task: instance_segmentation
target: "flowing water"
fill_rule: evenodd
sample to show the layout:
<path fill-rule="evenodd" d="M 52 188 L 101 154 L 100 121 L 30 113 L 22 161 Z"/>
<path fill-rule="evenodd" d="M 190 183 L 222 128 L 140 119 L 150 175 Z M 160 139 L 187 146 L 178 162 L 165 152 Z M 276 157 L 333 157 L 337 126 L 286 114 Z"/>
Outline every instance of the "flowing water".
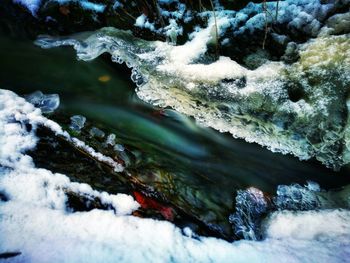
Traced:
<path fill-rule="evenodd" d="M 170 109 L 159 109 L 142 102 L 135 94 L 135 85 L 130 79 L 131 72 L 126 66 L 112 63 L 106 54 L 90 62 L 78 61 L 73 49 L 63 47 L 45 50 L 35 46 L 33 42 L 0 37 L 0 78 L 1 88 L 8 89 L 20 94 L 28 94 L 38 90 L 44 93 L 55 93 L 60 95 L 60 106 L 57 113 L 67 116 L 79 114 L 85 116 L 93 124 L 108 133 L 116 133 L 117 141 L 140 158 L 133 165 L 133 169 L 144 175 L 139 178 L 146 184 L 155 184 L 153 176 L 144 176 L 145 169 L 161 171 L 166 180 L 157 184 L 157 190 L 171 193 L 172 198 L 184 207 L 196 206 L 195 213 L 203 213 L 206 222 L 226 221 L 232 209 L 236 190 L 253 186 L 269 193 L 275 193 L 277 185 L 296 183 L 305 184 L 307 180 L 317 181 L 323 189 L 336 188 L 350 183 L 349 168 L 344 166 L 340 172 L 335 172 L 314 161 L 302 162 L 292 156 L 273 153 L 255 144 L 251 144 L 233 138 L 228 134 L 222 134 L 209 128 L 198 126 L 193 120 Z"/>

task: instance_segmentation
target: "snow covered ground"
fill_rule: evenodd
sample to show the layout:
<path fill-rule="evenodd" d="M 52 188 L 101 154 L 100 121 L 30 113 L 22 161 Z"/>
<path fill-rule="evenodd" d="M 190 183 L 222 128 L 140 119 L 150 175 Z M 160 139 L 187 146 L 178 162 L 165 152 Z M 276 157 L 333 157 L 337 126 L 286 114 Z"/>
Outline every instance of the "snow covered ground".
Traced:
<path fill-rule="evenodd" d="M 350 257 L 350 210 L 331 210 L 300 212 L 276 212 L 265 223 L 265 239 L 261 241 L 239 241 L 231 243 L 213 238 L 192 238 L 190 229 L 182 230 L 168 222 L 149 219 L 143 219 L 129 215 L 139 206 L 132 197 L 124 194 L 111 195 L 95 191 L 88 185 L 71 182 L 67 176 L 35 167 L 30 156 L 24 154 L 27 150 L 35 148 L 38 139 L 34 133 L 38 124 L 43 124 L 59 132 L 57 124 L 43 117 L 41 111 L 10 91 L 0 89 L 0 192 L 7 200 L 0 201 L 0 253 L 13 252 L 22 252 L 18 256 L 5 260 L 5 262 L 346 262 Z M 111 205 L 115 210 L 94 210 L 87 212 L 73 212 L 67 209 L 65 189 L 82 194 L 100 198 L 103 203 Z"/>

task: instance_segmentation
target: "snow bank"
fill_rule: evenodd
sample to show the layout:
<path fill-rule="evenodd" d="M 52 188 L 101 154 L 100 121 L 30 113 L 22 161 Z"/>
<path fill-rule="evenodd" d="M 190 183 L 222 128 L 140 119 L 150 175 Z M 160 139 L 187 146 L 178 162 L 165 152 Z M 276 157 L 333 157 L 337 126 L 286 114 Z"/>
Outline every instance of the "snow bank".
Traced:
<path fill-rule="evenodd" d="M 130 213 L 139 206 L 131 198 L 124 195 L 113 196 L 95 191 L 88 185 L 84 184 L 72 183 L 65 175 L 59 174 L 52 174 L 49 170 L 35 168 L 30 156 L 24 154 L 25 151 L 35 148 L 37 141 L 35 134 L 36 127 L 40 124 L 52 128 L 59 134 L 69 136 L 61 130 L 57 124 L 47 119 L 41 115 L 41 111 L 28 102 L 9 91 L 4 90 L 0 90 L 0 146 L 0 164 L 2 168 L 1 172 L 4 176 L 0 176 L 0 191 L 3 190 L 10 199 L 24 203 L 28 202 L 37 204 L 41 206 L 64 210 L 66 201 L 65 190 L 68 190 L 85 195 L 99 198 L 103 204 L 107 204 L 112 205 L 117 212 L 121 211 L 121 214 Z M 101 159 L 106 158 L 89 147 L 89 152 L 93 155 L 100 156 Z M 86 148 L 87 146 L 75 138 L 70 139 Z"/>

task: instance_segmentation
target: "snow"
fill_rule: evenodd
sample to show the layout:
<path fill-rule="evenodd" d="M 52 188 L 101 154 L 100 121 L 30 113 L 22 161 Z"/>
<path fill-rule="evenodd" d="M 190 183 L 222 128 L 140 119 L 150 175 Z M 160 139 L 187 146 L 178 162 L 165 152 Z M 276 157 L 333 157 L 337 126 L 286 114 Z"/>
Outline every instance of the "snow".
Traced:
<path fill-rule="evenodd" d="M 143 14 L 141 15 L 136 19 L 135 26 L 142 28 L 146 28 L 150 30 L 151 31 L 156 31 L 154 25 L 154 24 L 149 22 L 147 17 Z"/>
<path fill-rule="evenodd" d="M 111 195 L 107 193 L 93 190 L 89 185 L 71 182 L 65 175 L 34 167 L 32 160 L 24 151 L 34 148 L 36 144 L 35 128 L 42 117 L 41 112 L 23 99 L 10 91 L 0 90 L 0 183 L 0 191 L 10 200 L 0 202 L 0 252 L 21 252 L 20 255 L 7 260 L 7 262 L 213 262 L 305 262 L 345 262 L 350 255 L 350 210 L 333 210 L 302 212 L 279 212 L 272 214 L 265 224 L 266 232 L 264 241 L 239 241 L 231 243 L 213 238 L 196 237 L 188 227 L 182 231 L 169 222 L 150 219 L 140 219 L 129 214 L 139 207 L 131 196 L 123 194 Z M 66 206 L 67 197 L 65 193 L 67 189 L 79 194 L 99 198 L 102 203 L 111 205 L 116 210 L 94 210 L 87 212 L 71 212 Z M 28 132 L 23 124 L 27 122 L 33 125 L 33 129 Z"/>
<path fill-rule="evenodd" d="M 350 215 L 350 211 L 334 210 L 324 210 L 321 212 L 313 211 L 293 213 L 286 211 L 276 213 L 271 216 L 270 222 L 267 226 L 267 231 L 266 236 L 269 238 L 284 239 L 284 238 L 300 240 L 326 240 L 330 241 L 335 240 L 340 240 L 348 238 L 350 233 L 350 225 L 348 216 Z"/>
<path fill-rule="evenodd" d="M 226 17 L 229 21 L 230 25 L 228 28 L 232 31 L 234 36 L 238 36 L 242 35 L 247 36 L 246 34 L 251 35 L 258 31 L 264 30 L 266 21 L 269 24 L 282 24 L 286 25 L 288 29 L 288 33 L 302 32 L 307 35 L 316 37 L 321 28 L 322 22 L 331 14 L 334 9 L 334 4 L 324 3 L 319 0 L 312 0 L 308 1 L 300 0 L 287 0 L 278 2 L 278 12 L 276 9 L 277 5 L 277 1 L 270 1 L 266 2 L 266 12 L 265 14 L 263 4 L 250 2 L 243 8 L 239 11 L 225 10 L 219 6 L 215 8 L 216 17 Z M 203 17 L 208 17 L 212 16 L 212 11 L 207 11 L 200 14 L 199 15 Z"/>
<path fill-rule="evenodd" d="M 135 26 L 142 27 L 143 27 L 146 21 L 146 16 L 143 14 L 141 15 L 136 19 Z"/>
<path fill-rule="evenodd" d="M 83 8 L 83 9 L 88 10 L 89 10 L 101 13 L 104 12 L 106 6 L 102 4 L 97 4 L 92 2 L 86 1 L 80 1 L 80 3 Z"/>
<path fill-rule="evenodd" d="M 170 52 L 169 57 L 170 63 L 183 64 L 181 65 L 189 64 L 202 55 L 207 51 L 207 45 L 216 41 L 215 30 L 217 26 L 219 32 L 228 25 L 228 21 L 226 17 L 218 19 L 217 24 L 215 24 L 214 18 L 211 18 L 206 28 L 200 29 L 192 34 L 192 40 L 188 41 L 185 45 L 177 46 L 173 47 L 166 44 L 167 43 L 158 42 L 158 49 L 156 52 L 164 53 L 165 52 Z"/>
<path fill-rule="evenodd" d="M 26 7 L 32 14 L 34 17 L 36 14 L 36 13 L 38 10 L 41 3 L 41 0 L 13 0 L 14 3 L 17 3 L 22 5 Z"/>
<path fill-rule="evenodd" d="M 226 57 L 220 57 L 216 62 L 209 64 L 192 64 L 172 63 L 158 66 L 158 70 L 165 72 L 174 76 L 182 76 L 192 81 L 211 81 L 215 82 L 225 78 L 238 78 L 246 74 L 248 72 L 237 63 Z M 177 62 L 178 61 L 186 57 L 181 55 L 176 57 Z"/>

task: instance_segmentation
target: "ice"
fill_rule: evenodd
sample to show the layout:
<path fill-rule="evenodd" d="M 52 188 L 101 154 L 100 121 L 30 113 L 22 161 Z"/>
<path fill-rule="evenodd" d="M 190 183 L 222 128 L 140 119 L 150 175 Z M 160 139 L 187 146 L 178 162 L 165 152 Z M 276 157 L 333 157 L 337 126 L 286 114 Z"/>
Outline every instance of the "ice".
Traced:
<path fill-rule="evenodd" d="M 113 146 L 115 145 L 116 135 L 112 133 L 113 134 L 109 134 L 106 139 L 105 144 L 108 146 Z"/>
<path fill-rule="evenodd" d="M 56 110 L 59 106 L 60 102 L 59 95 L 57 94 L 50 94 L 46 95 L 41 92 L 42 91 L 37 91 L 25 96 L 26 100 L 33 104 L 36 107 L 40 108 L 43 113 L 50 113 Z"/>
<path fill-rule="evenodd" d="M 92 138 L 93 137 L 99 138 L 103 138 L 105 137 L 105 133 L 103 131 L 96 127 L 92 127 L 89 132 Z"/>
<path fill-rule="evenodd" d="M 81 7 L 85 10 L 97 12 L 100 13 L 105 11 L 106 5 L 85 0 L 51 0 L 57 2 L 61 4 L 72 2 L 75 2 L 81 5 Z"/>
<path fill-rule="evenodd" d="M 70 116 L 71 123 L 69 127 L 73 130 L 77 132 L 81 132 L 80 131 L 84 126 L 86 121 L 86 117 L 85 117 L 81 115 L 75 115 L 71 117 Z"/>
<path fill-rule="evenodd" d="M 95 158 L 101 162 L 107 164 L 107 165 L 112 167 L 116 172 L 120 172 L 124 170 L 124 167 L 120 164 L 112 159 L 111 157 L 103 155 L 102 153 L 98 152 L 97 152 L 91 147 L 87 145 L 82 141 L 76 138 L 72 138 L 68 137 L 67 139 L 77 147 L 86 152 L 91 156 Z"/>
<path fill-rule="evenodd" d="M 221 56 L 216 61 L 206 55 L 208 45 L 215 43 L 215 22 L 210 18 L 208 27 L 194 32 L 190 41 L 183 45 L 177 46 L 158 41 L 152 42 L 139 39 L 127 32 L 110 28 L 104 28 L 79 41 L 71 38 L 56 39 L 42 38 L 37 41 L 40 46 L 51 47 L 62 45 L 73 45 L 77 51 L 79 59 L 90 60 L 107 51 L 120 61 L 125 61 L 128 66 L 133 68 L 132 79 L 138 83 L 136 93 L 143 100 L 159 107 L 170 107 L 180 112 L 194 117 L 198 123 L 215 128 L 221 132 L 229 132 L 235 137 L 243 138 L 249 142 L 256 142 L 275 152 L 290 153 L 304 160 L 315 158 L 327 166 L 336 169 L 350 162 L 347 131 L 349 122 L 343 113 L 347 110 L 345 97 L 350 81 L 349 38 L 345 35 L 336 36 L 322 35 L 303 44 L 289 43 L 286 50 L 285 59 L 291 61 L 299 60 L 290 65 L 280 62 L 270 61 L 263 51 L 252 54 L 250 60 L 261 65 L 253 70 L 249 70 L 230 58 Z M 218 17 L 217 21 L 218 33 L 222 32 L 230 23 L 229 17 Z"/>
<path fill-rule="evenodd" d="M 143 27 L 146 21 L 146 16 L 143 14 L 138 17 L 137 18 L 135 22 L 135 26 L 142 27 Z"/>
<path fill-rule="evenodd" d="M 114 144 L 114 150 L 119 152 L 123 152 L 125 150 L 124 146 L 120 144 L 116 144 L 115 146 Z"/>
<path fill-rule="evenodd" d="M 104 11 L 106 7 L 105 5 L 101 4 L 99 4 L 87 1 L 80 1 L 81 6 L 86 10 L 90 10 L 100 13 L 104 12 Z"/>
<path fill-rule="evenodd" d="M 134 67 L 132 70 L 131 76 L 131 80 L 139 87 L 140 87 L 145 84 L 146 80 L 145 82 L 145 77 L 140 74 L 140 72 L 138 72 Z M 115 62 L 119 63 L 118 60 Z"/>

